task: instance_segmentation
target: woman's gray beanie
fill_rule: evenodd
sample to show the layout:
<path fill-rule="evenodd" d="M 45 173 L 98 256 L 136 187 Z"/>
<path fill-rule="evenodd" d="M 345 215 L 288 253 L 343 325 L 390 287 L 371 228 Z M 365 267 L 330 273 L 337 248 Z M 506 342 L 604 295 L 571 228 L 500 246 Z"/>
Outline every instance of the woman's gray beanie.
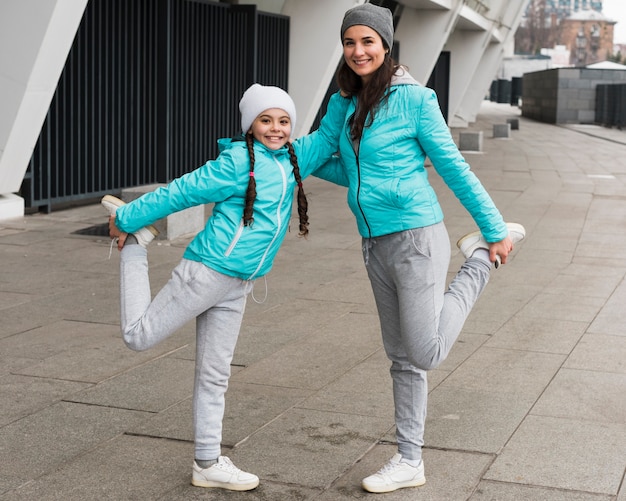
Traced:
<path fill-rule="evenodd" d="M 350 9 L 345 13 L 341 28 L 341 41 L 343 41 L 345 32 L 350 27 L 356 25 L 364 25 L 376 31 L 390 50 L 393 45 L 393 37 L 394 33 L 392 12 L 389 9 L 377 6 L 370 3 L 366 3 Z"/>

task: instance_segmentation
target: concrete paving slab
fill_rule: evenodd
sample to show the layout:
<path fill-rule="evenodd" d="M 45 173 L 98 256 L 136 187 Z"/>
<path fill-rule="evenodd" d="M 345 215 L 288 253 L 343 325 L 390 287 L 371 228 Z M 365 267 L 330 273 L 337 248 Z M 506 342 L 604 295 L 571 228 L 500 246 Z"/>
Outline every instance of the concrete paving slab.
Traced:
<path fill-rule="evenodd" d="M 372 315 L 348 314 L 327 324 L 317 332 L 308 336 L 299 342 L 290 344 L 258 362 L 248 366 L 246 370 L 233 376 L 231 380 L 252 383 L 260 380 L 269 385 L 311 389 L 320 389 L 338 377 L 347 370 L 368 357 L 380 348 L 377 322 Z"/>
<path fill-rule="evenodd" d="M 569 266 L 562 271 L 546 289 L 546 292 L 553 294 L 599 297 L 599 298 L 608 299 L 624 276 L 609 276 L 606 274 L 598 273 L 595 269 L 591 270 L 587 269 L 582 273 L 569 274 L 571 271 Z M 572 266 L 581 266 L 574 263 Z M 596 267 L 601 269 L 604 267 Z"/>
<path fill-rule="evenodd" d="M 480 390 L 476 391 L 464 388 L 448 387 L 441 384 L 429 394 L 429 408 L 425 431 L 425 442 L 427 447 L 471 451 L 493 454 L 498 453 L 504 446 L 530 410 L 536 398 L 526 395 L 519 395 L 515 393 L 496 393 Z"/>
<path fill-rule="evenodd" d="M 141 412 L 60 402 L 0 428 L 0 464 L 2 468 L 0 472 L 0 493 L 19 488 L 60 468 L 68 462 L 72 462 L 94 448 L 118 436 L 128 424 L 144 418 Z M 101 469 L 95 469 L 94 474 L 102 475 Z M 75 483 L 80 475 L 71 477 Z M 29 499 L 44 499 L 35 497 Z"/>
<path fill-rule="evenodd" d="M 223 422 L 223 430 L 222 445 L 225 449 L 222 454 L 229 454 L 228 449 L 234 448 L 241 442 L 286 411 L 302 401 L 311 394 L 310 390 L 276 387 L 259 384 L 248 384 L 231 382 L 226 398 L 226 407 Z M 133 434 L 187 441 L 193 443 L 193 424 L 192 399 L 190 397 L 165 409 L 161 412 L 151 415 L 144 420 L 129 428 L 128 432 Z"/>
<path fill-rule="evenodd" d="M 611 335 L 626 336 L 626 329 L 623 328 L 626 323 L 626 308 L 623 307 L 626 302 L 626 282 L 623 281 L 608 300 L 599 313 L 594 319 L 588 330 L 589 333 L 609 334 Z"/>
<path fill-rule="evenodd" d="M 112 325 L 62 321 L 47 327 L 42 327 L 24 334 L 20 338 L 10 337 L 0 341 L 0 347 L 6 355 L 22 357 L 36 357 L 34 363 L 14 372 L 24 375 L 97 383 L 122 372 L 140 363 L 153 359 L 161 354 L 168 353 L 181 345 L 179 340 L 167 340 L 152 351 L 139 353 L 128 350 L 120 339 L 119 328 Z M 25 339 L 39 339 L 37 343 L 31 344 L 28 348 L 22 344 Z"/>
<path fill-rule="evenodd" d="M 361 483 L 363 478 L 374 473 L 382 467 L 396 451 L 395 446 L 387 445 L 377 445 L 372 449 L 345 475 L 338 480 L 323 496 L 319 497 L 319 501 L 336 501 L 358 499 L 383 499 L 387 501 L 404 501 L 408 500 L 439 501 L 457 499 L 467 499 L 479 482 L 481 474 L 489 465 L 493 459 L 492 455 L 430 449 L 425 449 L 423 455 L 425 468 L 426 484 L 417 488 L 403 489 L 390 493 L 373 495 L 362 490 Z"/>
<path fill-rule="evenodd" d="M 0 427 L 8 424 L 37 411 L 65 398 L 69 398 L 74 394 L 90 386 L 92 384 L 36 377 L 29 377 L 8 373 L 0 378 L 0 400 L 3 404 L 0 408 Z"/>
<path fill-rule="evenodd" d="M 38 479 L 23 486 L 18 490 L 2 497 L 3 501 L 31 500 L 35 499 L 51 501 L 82 501 L 110 499 L 156 499 L 175 488 L 190 483 L 191 467 L 189 461 L 191 444 L 123 435 L 112 440 L 102 447 L 89 451 L 80 458 L 52 471 Z"/>
<path fill-rule="evenodd" d="M 466 360 L 486 343 L 491 338 L 488 335 L 472 333 L 464 329 L 454 345 L 447 358 L 441 363 L 437 369 L 451 373 L 455 370 Z M 429 372 L 429 389 L 434 387 L 430 385 L 431 375 Z"/>
<path fill-rule="evenodd" d="M 291 484 L 284 484 L 270 480 L 262 479 L 259 486 L 256 489 L 242 493 L 217 489 L 207 489 L 195 487 L 190 485 L 178 486 L 154 500 L 159 501 L 229 501 L 241 499 L 248 501 L 284 501 L 291 500 L 298 501 L 318 499 L 322 490 Z"/>
<path fill-rule="evenodd" d="M 618 336 L 595 334 L 588 334 L 583 336 L 564 364 L 564 368 L 607 372 L 614 373 L 626 374 L 626 336 Z"/>
<path fill-rule="evenodd" d="M 562 369 L 549 384 L 541 397 L 533 408 L 532 413 L 536 415 L 558 417 L 597 423 L 614 423 L 626 425 L 626 374 L 617 374 L 610 372 L 602 372 L 577 369 Z"/>
<path fill-rule="evenodd" d="M 483 481 L 478 485 L 476 490 L 468 499 L 468 501 L 509 501 L 530 500 L 553 501 L 611 501 L 614 496 L 607 495 L 579 492 L 568 490 L 558 490 L 550 488 L 543 488 L 499 482 Z"/>
<path fill-rule="evenodd" d="M 239 449 L 245 456 L 248 467 L 261 477 L 280 482 L 324 489 L 331 485 L 337 478 L 352 466 L 355 458 L 361 457 L 388 427 L 388 419 L 335 412 L 325 412 L 308 409 L 292 409 L 273 421 L 249 438 Z"/>
<path fill-rule="evenodd" d="M 584 322 L 591 322 L 601 309 L 605 302 L 603 298 L 574 296 L 572 295 L 564 296 L 560 294 L 544 293 L 540 293 L 530 300 L 528 304 L 523 307 L 520 313 L 528 317 L 543 318 Z"/>
<path fill-rule="evenodd" d="M 576 252 L 576 256 L 592 257 L 600 261 L 606 258 L 623 260 L 626 256 L 626 249 L 623 248 L 626 244 L 626 235 L 616 235 L 612 233 L 586 232 L 580 239 Z"/>
<path fill-rule="evenodd" d="M 363 361 L 297 405 L 298 408 L 380 417 L 389 420 L 389 426 L 393 426 L 393 399 L 391 389 L 391 380 L 388 375 L 390 364 L 382 348 Z"/>
<path fill-rule="evenodd" d="M 626 458 L 623 453 L 626 448 L 626 429 L 623 424 L 605 423 L 532 415 L 527 417 L 485 475 L 484 479 L 554 488 L 604 494 L 615 496 L 620 486 L 626 464 Z"/>
<path fill-rule="evenodd" d="M 570 321 L 540 318 L 530 318 L 523 316 L 514 316 L 503 325 L 487 342 L 484 346 L 492 348 L 496 347 L 535 352 L 562 354 L 567 354 L 571 353 L 589 325 L 589 322 L 574 322 Z"/>
<path fill-rule="evenodd" d="M 159 412 L 189 397 L 193 393 L 194 370 L 194 363 L 191 361 L 167 357 L 162 357 L 131 369 L 78 394 L 73 397 L 71 401 L 94 405 L 136 410 L 148 412 Z"/>
<path fill-rule="evenodd" d="M 31 296 L 25 292 L 6 292 L 0 291 L 0 304 L 2 304 L 0 311 L 9 309 L 21 304 L 27 303 L 31 300 Z"/>
<path fill-rule="evenodd" d="M 538 398 L 559 370 L 565 359 L 563 355 L 500 349 L 484 347 L 473 354 L 442 383 L 441 387 L 447 388 L 451 387 L 496 393 L 511 393 Z"/>

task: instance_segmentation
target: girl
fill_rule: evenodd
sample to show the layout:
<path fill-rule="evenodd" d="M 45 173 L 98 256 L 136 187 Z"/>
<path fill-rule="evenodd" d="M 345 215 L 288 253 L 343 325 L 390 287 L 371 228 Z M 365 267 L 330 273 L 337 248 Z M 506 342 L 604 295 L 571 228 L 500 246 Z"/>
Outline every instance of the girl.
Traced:
<path fill-rule="evenodd" d="M 295 141 L 293 145 L 289 141 L 296 119 L 295 105 L 287 93 L 278 88 L 254 84 L 244 93 L 239 105 L 245 141 L 220 141 L 222 150 L 217 159 L 128 204 L 110 195 L 104 196 L 102 203 L 110 215 L 110 236 L 119 239 L 120 260 L 121 328 L 125 344 L 133 350 L 145 350 L 157 344 L 192 319 L 196 317 L 196 364 L 193 400 L 194 406 L 195 456 L 192 474 L 192 485 L 242 491 L 253 489 L 260 483 L 257 476 L 240 470 L 226 457 L 219 455 L 225 394 L 230 376 L 230 366 L 239 332 L 247 296 L 252 289 L 254 280 L 268 273 L 288 228 L 292 205 L 294 188 L 298 185 L 298 205 L 300 236 L 308 233 L 307 206 L 301 180 L 326 162 L 337 149 L 337 136 L 348 102 L 337 94 L 331 99 L 329 112 L 316 132 Z M 206 203 L 215 203 L 212 214 L 203 230 L 192 240 L 166 286 L 151 300 L 146 247 L 158 232 L 150 224 L 176 211 Z"/>
<path fill-rule="evenodd" d="M 362 485 L 366 491 L 383 492 L 423 485 L 425 481 L 422 451 L 427 401 L 426 371 L 435 368 L 444 360 L 459 334 L 466 318 L 487 282 L 492 263 L 505 263 L 514 243 L 522 239 L 525 232 L 521 224 L 505 223 L 489 196 L 456 148 L 432 90 L 421 86 L 401 67 L 392 60 L 389 53 L 393 43 L 393 19 L 388 9 L 366 3 L 346 11 L 341 28 L 344 58 L 338 73 L 339 88 L 351 98 L 339 142 L 340 160 L 334 159 L 320 176 L 348 187 L 348 203 L 355 216 L 363 242 L 364 259 L 379 313 L 384 348 L 391 362 L 398 452 L 379 472 L 364 479 Z M 480 230 L 465 236 L 457 242 L 466 260 L 446 292 L 445 287 L 450 255 L 449 240 L 436 194 L 428 182 L 424 161 L 428 156 L 435 168 L 475 220 Z"/>

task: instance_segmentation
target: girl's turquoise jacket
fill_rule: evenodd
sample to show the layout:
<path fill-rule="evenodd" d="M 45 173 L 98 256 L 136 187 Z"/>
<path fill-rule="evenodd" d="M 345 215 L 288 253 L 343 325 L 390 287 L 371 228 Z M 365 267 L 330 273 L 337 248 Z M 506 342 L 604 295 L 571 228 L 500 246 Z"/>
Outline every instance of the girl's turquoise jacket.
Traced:
<path fill-rule="evenodd" d="M 201 262 L 220 273 L 248 280 L 258 278 L 269 272 L 289 225 L 296 182 L 286 146 L 274 151 L 255 141 L 254 147 L 255 159 L 254 173 L 256 182 L 257 197 L 254 204 L 254 223 L 250 226 L 243 226 L 242 216 L 249 177 L 250 161 L 245 141 L 233 141 L 229 139 L 218 141 L 222 150 L 217 158 L 161 187 L 119 208 L 116 213 L 116 224 L 121 231 L 132 233 L 172 213 L 198 205 L 215 204 L 204 229 L 198 233 L 185 250 L 183 258 Z M 330 100 L 328 110 L 318 130 L 293 142 L 303 180 L 323 164 L 337 151 L 338 136 L 349 100 L 336 93 Z"/>
<path fill-rule="evenodd" d="M 428 156 L 435 169 L 473 218 L 488 242 L 500 241 L 508 235 L 506 224 L 490 197 L 459 151 L 444 120 L 435 94 L 431 89 L 421 86 L 404 71 L 395 77 L 388 92 L 388 99 L 377 109 L 373 123 L 364 129 L 360 145 L 354 146 L 350 136 L 350 120 L 355 112 L 357 98 L 352 98 L 344 119 L 339 143 L 340 157 L 336 157 L 314 175 L 348 187 L 348 203 L 356 218 L 359 232 L 363 237 L 370 238 L 434 224 L 443 220 L 443 213 L 435 192 L 428 180 L 428 171 L 424 164 Z"/>

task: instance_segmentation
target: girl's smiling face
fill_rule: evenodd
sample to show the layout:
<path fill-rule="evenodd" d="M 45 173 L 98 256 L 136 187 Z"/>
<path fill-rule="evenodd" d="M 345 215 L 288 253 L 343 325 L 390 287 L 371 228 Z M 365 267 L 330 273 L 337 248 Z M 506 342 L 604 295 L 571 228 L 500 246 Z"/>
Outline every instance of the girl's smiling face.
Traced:
<path fill-rule="evenodd" d="M 283 147 L 289 141 L 291 134 L 291 120 L 288 114 L 284 110 L 277 108 L 272 108 L 264 111 L 256 117 L 250 129 L 255 139 L 270 149 L 277 150 Z"/>
<path fill-rule="evenodd" d="M 346 64 L 366 83 L 374 72 L 383 64 L 385 55 L 388 51 L 384 47 L 382 39 L 378 33 L 373 29 L 363 25 L 353 25 L 344 32 L 343 43 L 343 51 Z"/>

